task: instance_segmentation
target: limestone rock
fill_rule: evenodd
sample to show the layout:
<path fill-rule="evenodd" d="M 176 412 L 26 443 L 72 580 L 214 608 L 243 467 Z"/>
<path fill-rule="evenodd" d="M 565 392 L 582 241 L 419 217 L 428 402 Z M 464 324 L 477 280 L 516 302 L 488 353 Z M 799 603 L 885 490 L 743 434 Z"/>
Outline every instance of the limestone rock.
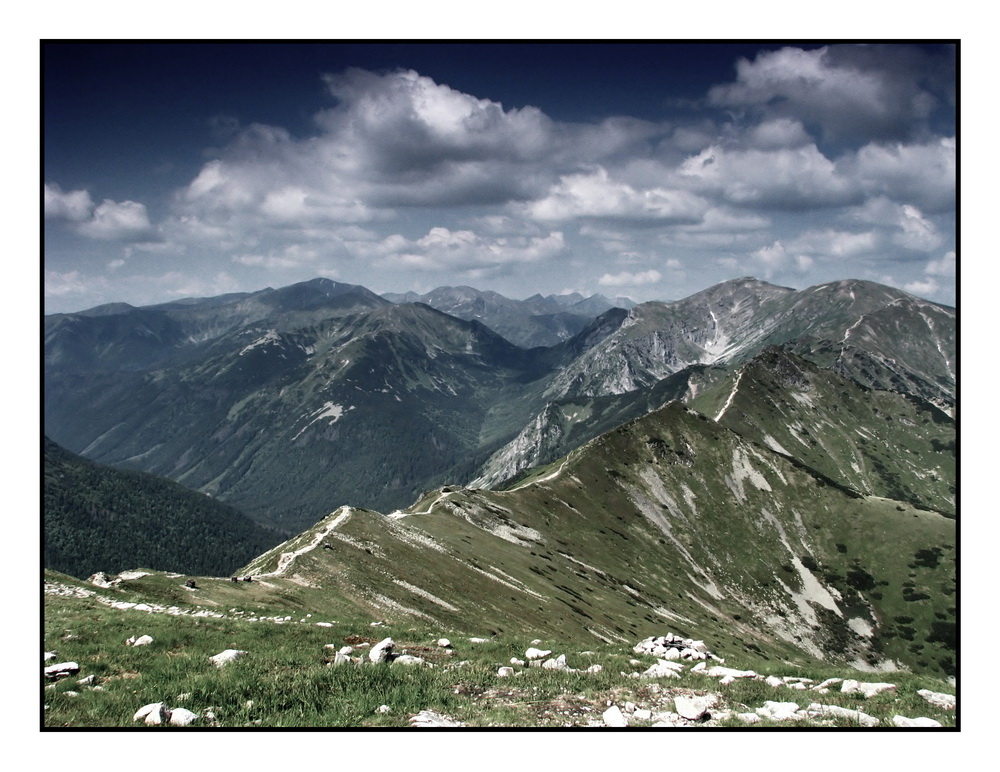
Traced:
<path fill-rule="evenodd" d="M 220 668 L 233 661 L 247 654 L 247 652 L 241 650 L 227 649 L 214 656 L 209 657 L 209 659 L 216 667 Z"/>
<path fill-rule="evenodd" d="M 437 640 L 436 645 L 441 648 L 451 648 L 452 645 L 449 639 L 445 638 L 441 638 Z"/>
<path fill-rule="evenodd" d="M 424 660 L 422 658 L 412 655 L 404 654 L 396 657 L 391 660 L 393 665 L 419 665 L 424 664 Z"/>
<path fill-rule="evenodd" d="M 390 660 L 395 645 L 391 637 L 387 637 L 371 648 L 368 654 L 369 660 L 374 663 L 382 663 Z"/>
<path fill-rule="evenodd" d="M 599 664 L 594 663 L 587 668 L 585 672 L 595 674 L 601 672 L 604 668 Z"/>
<path fill-rule="evenodd" d="M 503 666 L 498 669 L 497 673 L 498 677 L 506 677 L 514 675 L 515 671 L 512 667 Z"/>
<path fill-rule="evenodd" d="M 910 718 L 899 715 L 895 715 L 892 720 L 893 725 L 899 727 L 942 727 L 941 723 L 933 719 L 925 717 Z"/>
<path fill-rule="evenodd" d="M 681 678 L 679 671 L 683 669 L 683 665 L 665 660 L 662 660 L 651 666 L 641 674 L 641 678 Z"/>
<path fill-rule="evenodd" d="M 674 703 L 676 712 L 683 718 L 690 721 L 697 721 L 703 719 L 708 713 L 710 708 L 714 706 L 718 700 L 717 695 L 710 694 L 701 696 L 693 695 L 678 695 L 674 697 Z"/>
<path fill-rule="evenodd" d="M 142 646 L 152 644 L 154 639 L 150 636 L 145 634 L 141 636 L 133 636 L 126 640 L 126 645 L 133 646 Z"/>
<path fill-rule="evenodd" d="M 173 726 L 187 726 L 198 720 L 199 716 L 195 713 L 185 708 L 176 708 L 170 712 L 169 720 L 169 724 Z"/>
<path fill-rule="evenodd" d="M 626 718 L 617 705 L 612 705 L 603 712 L 602 719 L 606 727 L 614 727 L 619 728 L 629 726 Z"/>
<path fill-rule="evenodd" d="M 44 675 L 46 679 L 55 680 L 79 673 L 80 667 L 77 662 L 68 662 L 58 663 L 44 667 Z"/>
<path fill-rule="evenodd" d="M 546 660 L 542 664 L 542 668 L 553 670 L 566 670 L 567 668 L 565 655 L 560 655 L 559 657 Z"/>
<path fill-rule="evenodd" d="M 852 694 L 859 693 L 864 695 L 866 699 L 871 697 L 876 694 L 886 691 L 896 690 L 896 685 L 887 683 L 873 683 L 859 682 L 852 679 L 848 679 L 843 681 L 841 688 L 841 692 L 845 694 Z"/>
<path fill-rule="evenodd" d="M 931 704 L 946 710 L 955 709 L 957 702 L 955 695 L 940 693 L 925 689 L 921 689 L 916 692 L 919 695 Z"/>
<path fill-rule="evenodd" d="M 525 652 L 525 659 L 529 661 L 542 659 L 548 657 L 552 654 L 551 650 L 542 650 L 534 647 L 530 647 Z"/>
<path fill-rule="evenodd" d="M 145 705 L 135 712 L 133 716 L 133 721 L 143 720 L 148 725 L 159 725 L 167 723 L 170 719 L 171 712 L 167 706 L 162 702 L 158 702 Z"/>
<path fill-rule="evenodd" d="M 794 702 L 787 702 L 765 701 L 764 705 L 756 710 L 757 715 L 763 718 L 774 720 L 787 720 L 793 718 L 799 710 L 799 705 Z"/>
<path fill-rule="evenodd" d="M 860 711 L 848 709 L 832 705 L 822 705 L 818 703 L 811 703 L 806 710 L 806 713 L 811 716 L 830 716 L 842 718 L 855 722 L 865 727 L 874 727 L 879 725 L 880 721 L 876 718 Z"/>
<path fill-rule="evenodd" d="M 431 710 L 424 710 L 410 718 L 410 723 L 412 727 L 427 727 L 431 728 L 444 727 L 460 727 L 465 725 L 461 722 L 457 721 L 445 715 L 437 713 Z"/>

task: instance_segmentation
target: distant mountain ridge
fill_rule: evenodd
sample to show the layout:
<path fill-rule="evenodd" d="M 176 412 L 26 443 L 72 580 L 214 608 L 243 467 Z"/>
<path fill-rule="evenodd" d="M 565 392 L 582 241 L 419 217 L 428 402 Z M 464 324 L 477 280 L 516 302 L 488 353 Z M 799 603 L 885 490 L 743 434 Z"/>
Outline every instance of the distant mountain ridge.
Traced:
<path fill-rule="evenodd" d="M 644 303 L 629 309 L 613 308 L 590 320 L 571 337 L 551 346 L 520 347 L 478 319 L 465 320 L 421 302 L 395 304 L 360 287 L 323 279 L 221 299 L 200 299 L 150 308 L 107 308 L 98 315 L 55 315 L 45 319 L 45 424 L 55 441 L 94 460 L 159 473 L 238 505 L 256 520 L 295 532 L 342 503 L 388 510 L 409 504 L 426 489 L 451 482 L 494 484 L 614 426 L 659 406 L 658 399 L 692 400 L 718 385 L 769 346 L 776 346 L 867 387 L 909 394 L 952 413 L 955 399 L 955 311 L 878 284 L 849 280 L 797 291 L 746 278 L 723 283 L 676 303 Z M 436 299 L 450 298 L 467 310 L 508 307 L 500 297 L 465 288 L 442 288 Z M 935 494 L 924 485 L 917 499 L 947 508 L 948 470 Z M 550 431 L 558 415 L 562 426 L 558 440 Z M 531 430 L 548 436 L 548 441 L 530 439 Z"/>

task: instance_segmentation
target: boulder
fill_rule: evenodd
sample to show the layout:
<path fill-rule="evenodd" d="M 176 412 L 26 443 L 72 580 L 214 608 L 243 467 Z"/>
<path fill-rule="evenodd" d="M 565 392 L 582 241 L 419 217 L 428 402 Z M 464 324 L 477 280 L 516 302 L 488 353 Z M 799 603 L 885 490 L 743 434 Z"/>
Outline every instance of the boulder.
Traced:
<path fill-rule="evenodd" d="M 525 659 L 529 661 L 542 659 L 548 657 L 552 654 L 551 650 L 542 650 L 534 647 L 530 647 L 525 652 Z"/>
<path fill-rule="evenodd" d="M 431 728 L 446 727 L 460 727 L 465 725 L 461 722 L 457 721 L 445 715 L 437 713 L 431 710 L 424 710 L 410 718 L 410 724 L 414 727 L 427 727 Z"/>
<path fill-rule="evenodd" d="M 199 716 L 195 713 L 185 708 L 176 708 L 170 712 L 169 720 L 169 724 L 173 726 L 187 726 L 198 720 Z"/>
<path fill-rule="evenodd" d="M 542 668 L 553 670 L 566 670 L 567 668 L 565 655 L 563 654 L 556 658 L 552 658 L 547 660 L 542 663 Z"/>
<path fill-rule="evenodd" d="M 247 654 L 247 652 L 241 650 L 227 649 L 214 656 L 209 657 L 209 659 L 216 667 L 220 668 L 233 661 Z"/>
<path fill-rule="evenodd" d="M 697 721 L 707 717 L 710 708 L 716 704 L 718 697 L 712 694 L 706 695 L 678 695 L 674 697 L 675 712 L 683 718 L 690 721 Z"/>
<path fill-rule="evenodd" d="M 161 725 L 166 723 L 170 720 L 171 712 L 169 708 L 162 702 L 158 702 L 145 705 L 135 712 L 133 716 L 133 721 L 143 720 L 146 725 Z"/>
<path fill-rule="evenodd" d="M 150 636 L 145 634 L 141 636 L 133 636 L 126 640 L 125 644 L 131 646 L 144 646 L 153 643 L 154 639 Z"/>
<path fill-rule="evenodd" d="M 925 689 L 921 689 L 916 692 L 919 695 L 931 704 L 946 710 L 955 709 L 957 701 L 955 696 L 943 693 L 940 693 Z"/>
<path fill-rule="evenodd" d="M 885 691 L 891 691 L 896 689 L 896 685 L 887 683 L 872 683 L 860 682 L 852 679 L 848 679 L 843 681 L 841 688 L 841 692 L 845 694 L 854 694 L 858 693 L 863 694 L 866 699 Z"/>
<path fill-rule="evenodd" d="M 498 669 L 497 674 L 498 677 L 506 677 L 514 675 L 515 671 L 512 667 L 503 666 Z"/>
<path fill-rule="evenodd" d="M 405 654 L 394 657 L 391 661 L 393 665 L 420 665 L 424 664 L 424 660 L 422 658 L 412 655 Z"/>
<path fill-rule="evenodd" d="M 617 705 L 612 705 L 603 712 L 602 717 L 605 726 L 619 728 L 628 726 L 627 719 Z"/>
<path fill-rule="evenodd" d="M 391 637 L 387 637 L 371 648 L 368 654 L 369 660 L 374 663 L 381 663 L 390 661 L 395 645 Z"/>
<path fill-rule="evenodd" d="M 451 648 L 452 645 L 449 639 L 445 638 L 439 638 L 436 643 L 438 647 L 443 648 Z"/>
<path fill-rule="evenodd" d="M 764 705 L 754 711 L 762 718 L 774 720 L 787 720 L 797 717 L 796 714 L 800 709 L 798 704 L 794 702 L 787 702 L 765 701 Z"/>
<path fill-rule="evenodd" d="M 80 667 L 77 662 L 62 662 L 44 667 L 44 675 L 46 679 L 55 680 L 79 673 Z"/>
<path fill-rule="evenodd" d="M 811 703 L 806 710 L 806 713 L 811 716 L 829 716 L 843 718 L 856 723 L 864 727 L 874 727 L 879 725 L 880 721 L 876 718 L 860 711 L 843 708 L 839 706 L 829 705 L 822 705 L 818 703 Z"/>
<path fill-rule="evenodd" d="M 910 718 L 899 715 L 895 715 L 892 720 L 893 725 L 897 727 L 942 727 L 941 723 L 933 719 L 925 717 L 914 718 Z"/>

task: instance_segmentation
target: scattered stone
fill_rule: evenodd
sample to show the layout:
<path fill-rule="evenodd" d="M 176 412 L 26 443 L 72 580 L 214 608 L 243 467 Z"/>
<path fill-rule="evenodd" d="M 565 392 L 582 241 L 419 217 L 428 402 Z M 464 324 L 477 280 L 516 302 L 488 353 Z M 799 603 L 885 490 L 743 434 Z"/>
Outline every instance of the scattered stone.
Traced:
<path fill-rule="evenodd" d="M 602 671 L 603 667 L 599 664 L 594 663 L 587 668 L 585 672 L 594 674 Z"/>
<path fill-rule="evenodd" d="M 167 706 L 162 702 L 158 702 L 145 705 L 138 710 L 133 716 L 133 721 L 143 720 L 146 725 L 162 725 L 169 721 L 171 712 Z"/>
<path fill-rule="evenodd" d="M 714 666 L 705 671 L 705 674 L 712 677 L 721 677 L 719 678 L 732 677 L 733 679 L 742 678 L 755 678 L 759 676 L 755 671 L 749 670 L 739 670 L 718 666 Z"/>
<path fill-rule="evenodd" d="M 743 723 L 753 724 L 757 723 L 761 720 L 761 716 L 756 713 L 739 713 L 734 716 Z"/>
<path fill-rule="evenodd" d="M 605 726 L 619 728 L 628 726 L 628 721 L 617 705 L 612 705 L 603 712 L 602 717 Z"/>
<path fill-rule="evenodd" d="M 419 665 L 424 664 L 424 660 L 422 658 L 412 655 L 405 654 L 394 657 L 391 661 L 393 665 Z"/>
<path fill-rule="evenodd" d="M 391 710 L 390 706 L 383 704 L 376 709 L 376 713 L 381 714 L 386 714 L 392 711 Z"/>
<path fill-rule="evenodd" d="M 80 667 L 77 662 L 62 662 L 44 667 L 44 675 L 46 679 L 55 680 L 79 673 Z"/>
<path fill-rule="evenodd" d="M 437 646 L 441 648 L 451 648 L 452 645 L 449 639 L 445 638 L 441 638 L 437 640 Z"/>
<path fill-rule="evenodd" d="M 658 637 L 652 636 L 638 643 L 632 650 L 636 653 L 645 653 L 654 655 L 658 658 L 671 660 L 676 659 L 701 660 L 711 659 L 721 662 L 722 660 L 711 653 L 703 641 L 683 637 L 670 633 Z"/>
<path fill-rule="evenodd" d="M 498 669 L 497 673 L 498 677 L 505 677 L 514 675 L 515 671 L 512 667 L 503 666 Z"/>
<path fill-rule="evenodd" d="M 464 724 L 449 717 L 431 710 L 424 710 L 410 718 L 410 726 L 417 727 L 435 728 L 440 727 L 459 727 L 464 726 Z"/>
<path fill-rule="evenodd" d="M 79 692 L 75 691 L 71 691 L 67 690 L 69 691 L 64 691 L 63 694 L 68 697 L 77 697 L 79 696 Z"/>
<path fill-rule="evenodd" d="M 214 656 L 209 657 L 209 659 L 216 667 L 220 668 L 229 663 L 247 654 L 247 652 L 241 650 L 227 649 Z"/>
<path fill-rule="evenodd" d="M 632 715 L 634 720 L 641 721 L 646 721 L 651 720 L 652 716 L 651 710 L 647 709 L 635 709 Z"/>
<path fill-rule="evenodd" d="M 717 695 L 711 694 L 698 696 L 694 695 L 678 695 L 674 697 L 674 704 L 676 712 L 683 718 L 690 721 L 699 721 L 706 717 L 710 708 L 714 706 L 718 700 Z"/>
<path fill-rule="evenodd" d="M 526 663 L 522 660 L 515 657 L 510 658 L 510 664 L 515 666 L 519 666 L 523 667 Z"/>
<path fill-rule="evenodd" d="M 392 656 L 395 645 L 391 637 L 387 637 L 371 648 L 368 654 L 369 660 L 374 663 L 381 663 L 389 661 Z"/>
<path fill-rule="evenodd" d="M 567 670 L 566 660 L 565 655 L 561 655 L 557 658 L 552 658 L 547 660 L 542 663 L 542 668 L 552 670 Z"/>
<path fill-rule="evenodd" d="M 931 704 L 946 710 L 954 709 L 957 705 L 957 701 L 955 696 L 943 693 L 940 693 L 925 689 L 917 690 L 918 694 Z"/>
<path fill-rule="evenodd" d="M 707 666 L 706 662 L 702 661 L 691 667 L 690 672 L 695 672 L 702 673 L 706 670 Z"/>
<path fill-rule="evenodd" d="M 681 678 L 679 670 L 683 670 L 684 665 L 664 660 L 662 660 L 651 666 L 639 676 L 643 678 Z"/>
<path fill-rule="evenodd" d="M 818 691 L 829 687 L 838 683 L 841 683 L 843 679 L 837 678 L 828 678 L 819 684 L 810 688 Z"/>
<path fill-rule="evenodd" d="M 150 636 L 145 634 L 141 636 L 133 636 L 126 640 L 125 645 L 132 646 L 142 646 L 152 644 L 154 639 Z"/>
<path fill-rule="evenodd" d="M 328 628 L 333 627 L 333 624 L 329 622 L 316 622 L 315 625 L 317 626 L 324 627 Z"/>
<path fill-rule="evenodd" d="M 198 720 L 199 716 L 195 713 L 185 708 L 174 708 L 170 713 L 169 718 L 169 724 L 173 726 L 187 726 Z"/>
<path fill-rule="evenodd" d="M 926 717 L 910 718 L 899 715 L 895 715 L 892 720 L 893 725 L 897 727 L 942 727 L 941 723 L 933 719 Z"/>
<path fill-rule="evenodd" d="M 784 686 L 784 681 L 780 678 L 774 675 L 765 677 L 765 683 L 770 686 L 775 687 Z"/>
<path fill-rule="evenodd" d="M 43 662 L 47 662 L 57 657 L 57 653 L 53 651 L 49 651 L 44 653 Z"/>
<path fill-rule="evenodd" d="M 841 692 L 845 694 L 852 694 L 859 693 L 864 695 L 866 699 L 885 691 L 896 690 L 896 685 L 887 683 L 871 683 L 859 682 L 850 678 L 842 682 Z"/>
<path fill-rule="evenodd" d="M 77 681 L 77 684 L 83 686 L 90 686 L 96 684 L 96 675 L 92 674 Z"/>
<path fill-rule="evenodd" d="M 818 703 L 811 703 L 805 711 L 808 716 L 830 716 L 848 719 L 856 722 L 865 727 L 873 727 L 879 725 L 879 720 L 874 717 L 857 710 L 853 710 L 831 705 L 822 705 Z"/>
<path fill-rule="evenodd" d="M 348 656 L 339 651 L 334 655 L 334 660 L 327 664 L 335 666 L 340 666 L 350 664 L 352 663 L 352 659 Z"/>
<path fill-rule="evenodd" d="M 794 702 L 787 702 L 765 701 L 764 705 L 756 710 L 756 714 L 762 718 L 774 720 L 787 720 L 797 717 L 796 714 L 800 709 L 798 704 Z"/>
<path fill-rule="evenodd" d="M 531 647 L 525 651 L 525 658 L 529 661 L 542 659 L 548 657 L 552 654 L 551 650 L 543 650 Z"/>
<path fill-rule="evenodd" d="M 468 639 L 472 643 L 485 643 L 487 639 L 479 637 L 473 637 Z"/>

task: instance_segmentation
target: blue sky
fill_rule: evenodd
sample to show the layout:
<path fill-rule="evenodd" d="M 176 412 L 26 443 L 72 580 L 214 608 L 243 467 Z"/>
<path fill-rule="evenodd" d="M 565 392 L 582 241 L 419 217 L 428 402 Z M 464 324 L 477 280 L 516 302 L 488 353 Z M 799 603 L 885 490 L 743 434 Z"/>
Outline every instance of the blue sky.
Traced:
<path fill-rule="evenodd" d="M 722 280 L 747 275 L 798 288 L 840 278 L 873 279 L 949 305 L 955 303 L 956 85 L 954 48 L 943 44 L 828 45 L 814 44 L 375 44 L 45 44 L 42 53 L 45 311 L 73 311 L 116 300 L 140 304 L 281 286 L 321 275 L 386 293 L 466 284 L 516 297 L 574 291 L 665 300 L 681 298 Z"/>

